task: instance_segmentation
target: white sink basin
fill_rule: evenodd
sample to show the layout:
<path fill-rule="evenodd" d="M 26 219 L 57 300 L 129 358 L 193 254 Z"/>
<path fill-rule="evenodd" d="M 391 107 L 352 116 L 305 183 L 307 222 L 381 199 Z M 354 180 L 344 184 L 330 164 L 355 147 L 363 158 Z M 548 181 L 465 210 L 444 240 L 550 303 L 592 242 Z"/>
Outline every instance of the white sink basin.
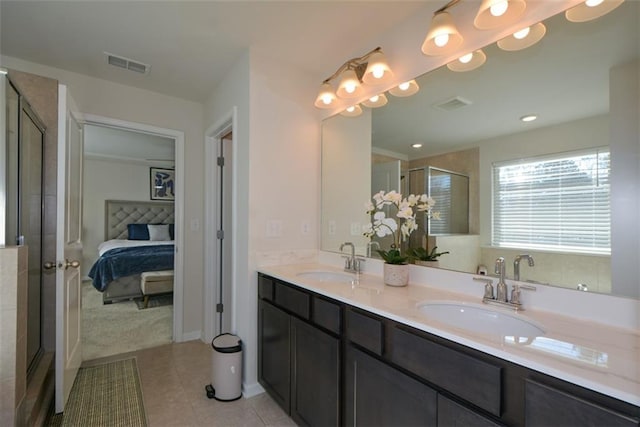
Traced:
<path fill-rule="evenodd" d="M 532 338 L 544 335 L 545 331 L 538 323 L 519 314 L 496 310 L 484 305 L 446 301 L 435 301 L 418 304 L 418 308 L 422 314 L 434 320 L 465 330 L 486 335 L 508 336 L 522 338 L 515 342 L 528 343 L 527 338 Z"/>
<path fill-rule="evenodd" d="M 296 274 L 298 277 L 316 280 L 322 282 L 329 282 L 352 283 L 355 279 L 355 275 L 350 274 L 331 271 L 307 271 Z"/>

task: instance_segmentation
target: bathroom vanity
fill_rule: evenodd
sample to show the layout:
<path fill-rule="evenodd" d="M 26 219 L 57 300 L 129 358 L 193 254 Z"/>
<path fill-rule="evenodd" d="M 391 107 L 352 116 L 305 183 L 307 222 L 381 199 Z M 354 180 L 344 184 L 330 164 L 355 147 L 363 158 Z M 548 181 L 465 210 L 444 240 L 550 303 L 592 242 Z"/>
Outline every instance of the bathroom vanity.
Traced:
<path fill-rule="evenodd" d="M 423 285 L 410 285 L 404 288 L 388 288 L 376 275 L 360 275 L 358 282 L 349 282 L 350 275 L 318 264 L 261 268 L 258 279 L 259 382 L 284 410 L 300 425 L 337 425 L 540 426 L 565 425 L 588 426 L 640 426 L 640 402 L 637 363 L 638 332 L 593 325 L 582 335 L 564 330 L 569 319 L 550 313 L 530 311 L 517 315 L 543 328 L 542 336 L 512 337 L 473 332 L 424 316 L 417 307 L 424 302 L 453 301 L 473 307 L 477 301 L 469 296 Z M 611 344 L 611 351 L 600 351 Z M 630 340 L 620 347 L 621 340 Z"/>

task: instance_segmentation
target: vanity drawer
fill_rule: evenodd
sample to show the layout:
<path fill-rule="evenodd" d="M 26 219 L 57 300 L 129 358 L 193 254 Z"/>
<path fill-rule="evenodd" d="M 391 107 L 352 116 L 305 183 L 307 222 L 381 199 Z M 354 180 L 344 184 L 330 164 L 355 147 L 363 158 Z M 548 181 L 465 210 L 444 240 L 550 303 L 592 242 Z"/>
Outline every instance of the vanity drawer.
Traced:
<path fill-rule="evenodd" d="M 341 331 L 342 317 L 340 304 L 315 296 L 314 299 L 313 322 L 317 325 L 339 335 Z"/>
<path fill-rule="evenodd" d="M 501 413 L 501 399 L 502 393 L 501 386 L 502 368 L 470 356 L 394 326 L 391 341 L 391 361 L 426 380 L 499 417 Z"/>
<path fill-rule="evenodd" d="M 306 320 L 309 320 L 310 316 L 310 306 L 311 296 L 305 292 L 285 285 L 279 282 L 275 282 L 275 295 L 274 299 L 276 304 Z"/>
<path fill-rule="evenodd" d="M 347 312 L 347 338 L 352 342 L 359 345 L 368 350 L 378 355 L 382 355 L 383 343 L 383 324 L 381 319 L 372 317 L 354 309 L 349 309 Z"/>
<path fill-rule="evenodd" d="M 258 294 L 259 298 L 264 300 L 273 301 L 274 297 L 274 282 L 272 278 L 263 275 L 259 275 L 258 280 Z"/>
<path fill-rule="evenodd" d="M 596 404 L 571 395 L 565 392 L 530 380 L 525 380 L 525 425 L 529 427 L 554 425 L 571 426 L 577 426 L 636 427 L 640 425 L 640 419 L 632 418 Z"/>

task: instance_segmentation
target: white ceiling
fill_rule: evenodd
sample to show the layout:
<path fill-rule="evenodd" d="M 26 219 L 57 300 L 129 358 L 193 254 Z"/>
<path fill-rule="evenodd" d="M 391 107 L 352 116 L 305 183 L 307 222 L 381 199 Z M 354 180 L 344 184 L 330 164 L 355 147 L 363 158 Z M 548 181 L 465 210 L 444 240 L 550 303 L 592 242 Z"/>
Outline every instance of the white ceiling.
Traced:
<path fill-rule="evenodd" d="M 355 46 L 363 46 L 376 35 L 403 21 L 420 8 L 428 7 L 432 9 L 441 2 L 391 1 L 312 1 L 308 0 L 286 1 L 101 1 L 13 1 L 1 0 L 0 5 L 0 53 L 38 63 L 199 102 L 203 102 L 237 60 L 251 48 L 267 53 L 273 58 L 304 70 L 322 81 L 348 58 L 365 53 L 352 51 Z M 150 74 L 144 75 L 106 65 L 104 51 L 151 65 Z"/>
<path fill-rule="evenodd" d="M 84 125 L 84 153 L 86 157 L 97 159 L 119 161 L 133 161 L 140 163 L 172 167 L 174 163 L 175 144 L 173 139 L 144 133 L 96 125 Z"/>

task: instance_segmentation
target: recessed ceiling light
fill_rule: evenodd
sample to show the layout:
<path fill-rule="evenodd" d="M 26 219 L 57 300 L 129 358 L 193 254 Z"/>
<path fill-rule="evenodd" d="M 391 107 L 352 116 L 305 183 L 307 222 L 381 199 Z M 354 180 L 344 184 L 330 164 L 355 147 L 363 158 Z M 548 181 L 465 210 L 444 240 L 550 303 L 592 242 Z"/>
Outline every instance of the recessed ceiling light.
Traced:
<path fill-rule="evenodd" d="M 533 121 L 537 119 L 537 115 L 533 114 L 529 114 L 531 115 L 526 115 L 521 117 L 520 120 L 524 122 L 529 122 Z"/>
<path fill-rule="evenodd" d="M 415 143 L 410 146 L 413 148 L 421 148 L 422 146 L 422 144 L 420 143 Z"/>

